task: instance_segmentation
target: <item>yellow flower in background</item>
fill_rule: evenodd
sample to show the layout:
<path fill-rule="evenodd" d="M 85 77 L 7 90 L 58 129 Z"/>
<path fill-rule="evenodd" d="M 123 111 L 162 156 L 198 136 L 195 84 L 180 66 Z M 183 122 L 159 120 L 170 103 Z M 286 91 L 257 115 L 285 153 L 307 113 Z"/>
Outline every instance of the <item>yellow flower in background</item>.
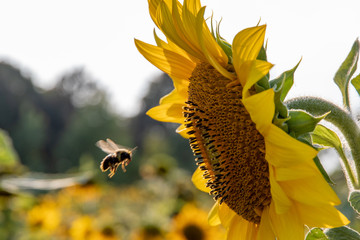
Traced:
<path fill-rule="evenodd" d="M 174 218 L 170 232 L 167 236 L 167 239 L 172 240 L 211 240 L 215 239 L 218 240 L 225 239 L 226 234 L 224 229 L 219 227 L 209 226 L 207 220 L 208 213 L 201 209 L 191 204 L 186 204 L 181 210 Z"/>
<path fill-rule="evenodd" d="M 231 46 L 218 35 L 214 37 L 205 22 L 204 17 L 205 8 L 201 7 L 200 0 L 185 0 L 183 5 L 175 0 L 149 0 L 149 11 L 154 22 L 166 37 L 166 41 L 160 40 L 155 33 L 156 47 L 135 39 L 135 44 L 142 55 L 160 69 L 172 77 L 175 89 L 160 100 L 160 105 L 148 111 L 148 115 L 159 121 L 172 122 L 181 124 L 177 131 L 189 140 L 199 166 L 193 176 L 193 182 L 198 188 L 211 194 L 216 202 L 209 215 L 210 225 L 222 224 L 227 230 L 227 239 L 269 239 L 273 240 L 304 239 L 304 225 L 311 227 L 337 227 L 347 224 L 349 220 L 333 207 L 341 202 L 323 178 L 313 161 L 318 152 L 313 148 L 295 139 L 272 123 L 275 111 L 274 90 L 270 89 L 257 93 L 252 86 L 268 73 L 273 64 L 257 59 L 264 40 L 266 26 L 257 26 L 243 30 L 236 35 Z"/>
<path fill-rule="evenodd" d="M 48 233 L 51 233 L 55 231 L 59 227 L 61 220 L 61 213 L 59 209 L 59 207 L 56 203 L 56 202 L 51 199 L 45 199 L 45 200 L 31 209 L 28 213 L 27 220 L 30 227 L 38 229 L 43 230 Z"/>

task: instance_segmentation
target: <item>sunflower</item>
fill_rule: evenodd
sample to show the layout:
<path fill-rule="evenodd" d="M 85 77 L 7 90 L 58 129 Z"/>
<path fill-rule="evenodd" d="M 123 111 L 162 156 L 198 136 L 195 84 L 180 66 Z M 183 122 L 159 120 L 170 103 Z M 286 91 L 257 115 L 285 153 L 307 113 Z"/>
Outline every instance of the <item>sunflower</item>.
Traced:
<path fill-rule="evenodd" d="M 147 114 L 156 120 L 181 124 L 176 132 L 189 139 L 198 167 L 193 176 L 193 182 L 198 188 L 211 194 L 216 202 L 209 214 L 210 225 L 222 224 L 227 230 L 227 239 L 276 239 L 280 240 L 295 239 L 304 239 L 304 226 L 313 227 L 336 227 L 344 225 L 349 221 L 334 206 L 340 204 L 340 200 L 323 178 L 313 161 L 318 152 L 310 146 L 297 140 L 273 123 L 275 113 L 274 92 L 272 88 L 259 90 L 253 85 L 266 76 L 273 65 L 266 61 L 257 59 L 264 42 L 266 25 L 256 26 L 243 30 L 236 35 L 231 45 L 220 36 L 217 29 L 216 34 L 209 29 L 204 19 L 205 7 L 202 7 L 199 0 L 184 0 L 183 5 L 175 0 L 148 0 L 150 15 L 157 27 L 164 33 L 167 41 L 163 41 L 155 34 L 156 46 L 135 39 L 135 44 L 142 55 L 153 64 L 171 77 L 174 84 L 174 90 L 160 100 L 160 105 L 149 110 Z"/>
<path fill-rule="evenodd" d="M 215 239 L 220 240 L 225 238 L 225 232 L 223 228 L 211 226 L 207 225 L 207 213 L 203 210 L 198 208 L 192 204 L 186 204 L 181 210 L 178 214 L 174 217 L 172 225 L 171 230 L 167 236 L 167 239 L 176 240 L 211 240 Z"/>

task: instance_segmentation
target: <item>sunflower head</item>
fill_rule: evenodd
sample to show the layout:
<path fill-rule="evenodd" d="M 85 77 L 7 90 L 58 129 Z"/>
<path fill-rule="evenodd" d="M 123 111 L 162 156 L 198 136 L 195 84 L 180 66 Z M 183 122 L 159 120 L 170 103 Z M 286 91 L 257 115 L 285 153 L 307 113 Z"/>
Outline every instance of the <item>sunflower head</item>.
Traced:
<path fill-rule="evenodd" d="M 149 110 L 147 114 L 157 120 L 182 124 L 176 131 L 188 139 L 195 156 L 198 167 L 193 176 L 193 182 L 198 188 L 211 194 L 216 202 L 209 216 L 210 223 L 214 225 L 221 223 L 228 231 L 228 240 L 241 236 L 245 239 L 301 239 L 304 235 L 304 225 L 313 226 L 340 226 L 347 223 L 347 219 L 335 209 L 334 205 L 339 204 L 339 199 L 325 181 L 314 162 L 317 152 L 311 145 L 311 133 L 319 120 L 296 124 L 298 114 L 288 110 L 283 102 L 292 84 L 295 68 L 270 81 L 269 74 L 272 64 L 267 62 L 264 42 L 266 25 L 257 26 L 245 29 L 238 33 L 230 46 L 219 34 L 219 31 L 210 31 L 204 19 L 205 8 L 197 1 L 184 0 L 183 5 L 174 0 L 149 0 L 150 14 L 154 22 L 166 37 L 166 41 L 161 40 L 155 33 L 156 46 L 135 40 L 138 50 L 153 64 L 172 77 L 175 89 L 160 100 L 160 105 Z"/>

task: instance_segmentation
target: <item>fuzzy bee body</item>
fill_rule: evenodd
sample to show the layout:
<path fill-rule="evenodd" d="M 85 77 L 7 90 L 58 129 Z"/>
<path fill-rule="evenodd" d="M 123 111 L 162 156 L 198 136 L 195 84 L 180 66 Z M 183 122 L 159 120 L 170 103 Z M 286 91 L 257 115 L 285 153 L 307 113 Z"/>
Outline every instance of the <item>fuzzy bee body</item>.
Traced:
<path fill-rule="evenodd" d="M 106 141 L 100 140 L 96 143 L 96 147 L 97 146 L 102 150 L 108 154 L 102 161 L 100 165 L 100 169 L 104 172 L 108 170 L 110 170 L 109 177 L 112 177 L 115 173 L 120 164 L 122 168 L 123 172 L 127 172 L 125 167 L 131 162 L 132 154 L 132 153 L 136 148 L 130 150 L 113 142 L 111 139 L 106 139 Z"/>

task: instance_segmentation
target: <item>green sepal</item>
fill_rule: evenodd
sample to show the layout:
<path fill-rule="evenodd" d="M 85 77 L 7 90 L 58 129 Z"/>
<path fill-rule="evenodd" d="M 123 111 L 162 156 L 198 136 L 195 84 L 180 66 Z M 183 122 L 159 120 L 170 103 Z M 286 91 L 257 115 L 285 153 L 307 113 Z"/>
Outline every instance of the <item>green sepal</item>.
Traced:
<path fill-rule="evenodd" d="M 290 118 L 291 117 L 283 118 L 279 117 L 279 113 L 275 113 L 275 115 L 273 119 L 273 124 L 277 126 L 283 130 L 288 133 L 289 132 L 289 128 L 287 124 L 286 123 Z M 294 135 L 293 137 L 295 137 Z"/>
<path fill-rule="evenodd" d="M 294 132 L 296 137 L 306 133 L 313 132 L 317 124 L 329 114 L 330 112 L 318 117 L 315 117 L 308 113 L 304 111 L 300 110 L 289 110 L 289 114 L 290 118 L 287 122 L 288 127 L 289 125 L 289 130 L 290 132 Z"/>
<path fill-rule="evenodd" d="M 324 232 L 319 228 L 312 228 L 307 234 L 305 238 L 305 240 L 328 240 L 328 239 Z"/>
<path fill-rule="evenodd" d="M 213 16 L 211 16 L 211 32 L 213 36 L 218 44 L 222 49 L 224 51 L 228 58 L 228 63 L 231 64 L 232 64 L 232 48 L 231 44 L 229 44 L 222 36 L 221 38 L 220 31 L 220 27 L 221 19 L 220 22 L 216 24 L 216 32 L 214 31 L 213 26 Z"/>
<path fill-rule="evenodd" d="M 348 227 L 344 226 L 343 227 L 333 228 L 324 230 L 324 232 L 328 238 L 330 240 L 360 240 L 360 234 L 356 231 Z"/>
<path fill-rule="evenodd" d="M 268 73 L 255 84 L 255 89 L 257 93 L 261 92 L 270 88 L 269 80 L 270 76 L 269 73 Z M 257 60 L 267 61 L 266 48 L 267 47 L 262 46 L 257 57 Z"/>
<path fill-rule="evenodd" d="M 354 190 L 356 191 L 352 191 L 349 195 L 349 196 L 348 200 L 352 208 L 359 214 L 360 214 L 360 191 L 358 190 Z"/>
<path fill-rule="evenodd" d="M 279 116 L 283 118 L 287 118 L 289 116 L 288 114 L 288 110 L 286 106 L 281 98 L 283 91 L 283 86 L 284 81 L 283 80 L 282 85 L 277 85 L 273 86 L 274 90 L 274 94 L 275 112 L 279 113 Z M 285 76 L 283 76 L 283 79 L 285 79 Z"/>
<path fill-rule="evenodd" d="M 280 89 L 281 93 L 280 100 L 283 101 L 286 97 L 294 82 L 294 73 L 301 61 L 302 60 L 300 60 L 295 67 L 283 73 L 278 77 L 270 81 L 270 87 L 276 89 Z M 276 88 L 273 86 L 277 86 Z"/>
<path fill-rule="evenodd" d="M 351 107 L 349 106 L 348 85 L 350 80 L 352 76 L 356 70 L 359 57 L 359 43 L 358 39 L 356 39 L 348 55 L 336 73 L 334 77 L 334 82 L 336 83 L 340 90 L 342 94 L 343 99 L 343 103 L 347 108 Z"/>
<path fill-rule="evenodd" d="M 351 80 L 351 83 L 355 88 L 358 94 L 360 95 L 360 74 L 358 75 L 354 78 Z"/>

